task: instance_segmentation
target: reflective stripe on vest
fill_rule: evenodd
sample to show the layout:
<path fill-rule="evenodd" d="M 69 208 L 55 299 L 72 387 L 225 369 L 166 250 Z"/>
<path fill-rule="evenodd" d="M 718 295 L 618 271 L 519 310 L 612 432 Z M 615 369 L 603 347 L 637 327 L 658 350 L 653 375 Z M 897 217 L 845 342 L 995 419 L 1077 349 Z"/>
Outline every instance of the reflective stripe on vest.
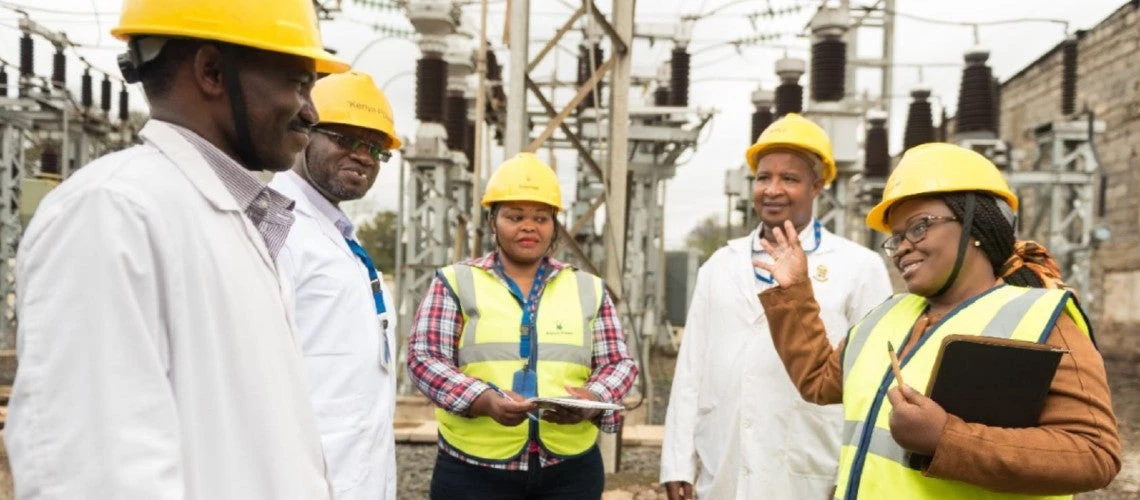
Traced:
<path fill-rule="evenodd" d="M 874 310 L 850 331 L 844 358 L 844 424 L 836 498 L 851 500 L 858 498 L 967 498 L 976 499 L 1071 498 L 999 493 L 966 483 L 926 477 L 908 465 L 908 453 L 892 439 L 889 428 L 890 403 L 885 394 L 894 381 L 886 348 L 888 340 L 898 346 L 905 345 L 916 321 L 926 308 L 926 299 L 915 295 L 903 294 L 892 298 Z M 904 379 L 913 387 L 922 389 L 927 387 L 942 340 L 950 334 L 980 335 L 1044 343 L 1062 311 L 1068 314 L 1083 332 L 1092 335 L 1087 318 L 1069 292 L 1002 285 L 994 288 L 957 307 L 931 328 L 901 362 Z"/>
<path fill-rule="evenodd" d="M 565 385 L 583 387 L 591 372 L 594 319 L 600 308 L 603 296 L 601 280 L 587 273 L 567 267 L 550 277 L 544 288 L 534 319 L 535 323 L 538 394 L 542 396 L 566 396 Z M 458 368 L 467 375 L 506 388 L 511 387 L 514 373 L 523 367 L 525 361 L 519 357 L 519 349 L 522 308 L 519 302 L 496 276 L 483 269 L 458 263 L 440 270 L 440 275 L 457 297 L 464 323 L 459 341 Z M 524 450 L 530 434 L 529 423 L 507 428 L 487 417 L 467 418 L 436 409 L 441 435 L 448 444 L 468 455 L 489 462 L 510 461 Z M 596 440 L 598 428 L 589 421 L 567 426 L 538 421 L 539 444 L 552 454 L 560 456 L 574 456 L 589 450 Z"/>

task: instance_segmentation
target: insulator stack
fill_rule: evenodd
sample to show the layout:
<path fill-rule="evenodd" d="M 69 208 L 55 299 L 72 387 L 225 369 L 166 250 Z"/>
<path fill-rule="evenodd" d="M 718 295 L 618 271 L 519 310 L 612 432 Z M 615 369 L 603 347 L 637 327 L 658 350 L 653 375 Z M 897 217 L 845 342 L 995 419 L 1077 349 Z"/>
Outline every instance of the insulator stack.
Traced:
<path fill-rule="evenodd" d="M 911 90 L 912 101 L 909 106 L 904 137 L 904 151 L 921 144 L 935 142 L 935 136 L 933 124 L 931 104 L 928 99 L 932 93 L 929 88 L 921 86 Z"/>
<path fill-rule="evenodd" d="M 1078 60 L 1078 45 L 1076 37 L 1070 36 L 1064 40 L 1062 47 L 1062 114 L 1066 116 L 1073 114 L 1075 112 Z"/>
<path fill-rule="evenodd" d="M 8 97 L 9 95 L 8 89 L 9 85 L 9 79 L 8 75 L 7 66 L 0 65 L 0 97 Z"/>
<path fill-rule="evenodd" d="M 53 87 L 57 89 L 64 89 L 66 86 L 66 58 L 61 48 L 57 50 L 53 56 L 52 78 L 51 79 Z"/>
<path fill-rule="evenodd" d="M 986 49 L 975 48 L 965 54 L 966 66 L 963 71 L 959 93 L 955 133 L 978 132 L 990 132 L 995 133 L 994 100 L 991 68 L 985 64 L 990 54 Z"/>
<path fill-rule="evenodd" d="M 475 129 L 476 125 L 474 121 L 467 121 L 464 136 L 464 146 L 463 151 L 468 160 L 469 169 L 473 172 L 475 163 L 474 153 L 475 147 Z"/>
<path fill-rule="evenodd" d="M 118 100 L 118 117 L 121 122 L 126 122 L 129 118 L 129 97 L 126 86 L 124 83 L 119 91 Z"/>
<path fill-rule="evenodd" d="M 670 106 L 687 107 L 689 100 L 690 68 L 690 55 L 685 48 L 679 47 L 672 50 L 672 59 L 670 63 Z"/>
<path fill-rule="evenodd" d="M 604 52 L 600 44 L 596 43 L 590 47 L 583 45 L 579 45 L 579 54 L 577 72 L 577 84 L 580 86 L 587 82 L 596 70 L 603 62 Z M 592 89 L 579 104 L 578 111 L 585 109 L 594 107 L 600 103 L 600 98 L 599 94 L 603 83 L 600 80 L 596 86 L 597 92 Z"/>
<path fill-rule="evenodd" d="M 457 94 L 449 95 L 446 100 L 445 115 L 444 125 L 448 135 L 447 142 L 448 149 L 452 151 L 462 151 L 464 148 L 464 142 L 466 133 L 467 115 L 467 101 L 461 92 Z"/>
<path fill-rule="evenodd" d="M 21 37 L 19 45 L 20 49 L 19 55 L 20 59 L 20 75 L 23 77 L 30 77 L 34 75 L 34 43 L 30 33 L 24 32 Z"/>
<path fill-rule="evenodd" d="M 668 87 L 664 86 L 658 86 L 654 91 L 653 98 L 654 106 L 668 106 L 670 97 L 670 91 Z"/>
<path fill-rule="evenodd" d="M 818 10 L 809 23 L 812 34 L 810 94 L 812 100 L 816 102 L 832 102 L 841 101 L 845 96 L 847 46 L 843 39 L 849 29 L 850 18 L 845 10 L 825 4 Z"/>
<path fill-rule="evenodd" d="M 40 156 L 40 172 L 44 174 L 48 174 L 61 175 L 61 168 L 60 154 L 55 145 L 50 144 L 45 146 Z"/>
<path fill-rule="evenodd" d="M 996 132 L 1000 132 L 1001 128 L 1001 85 L 1000 81 L 997 77 L 993 77 L 991 81 L 991 88 L 993 99 L 993 130 Z"/>
<path fill-rule="evenodd" d="M 112 105 L 112 88 L 109 76 L 105 74 L 101 84 L 101 98 L 100 107 L 104 113 L 108 113 L 109 115 Z"/>
<path fill-rule="evenodd" d="M 774 121 L 774 117 L 770 108 L 766 108 L 753 111 L 751 119 L 751 134 L 752 140 L 750 144 L 755 141 L 764 130 Z"/>
<path fill-rule="evenodd" d="M 798 113 L 802 112 L 803 93 L 803 87 L 797 84 L 782 84 L 776 88 L 776 116 L 781 117 L 789 113 Z"/>
<path fill-rule="evenodd" d="M 489 49 L 486 51 L 487 63 L 487 80 L 492 84 L 491 88 L 493 99 L 502 102 L 506 102 L 506 96 L 502 84 L 502 67 L 498 62 L 494 51 Z M 487 103 L 490 109 L 491 103 Z"/>
<path fill-rule="evenodd" d="M 775 117 L 779 118 L 789 113 L 800 113 L 803 109 L 803 87 L 798 83 L 805 70 L 806 64 L 802 59 L 782 58 L 776 62 L 776 72 L 782 83 L 775 89 Z"/>
<path fill-rule="evenodd" d="M 444 106 L 446 95 L 447 73 L 447 63 L 436 54 L 429 54 L 417 61 L 416 104 L 416 116 L 420 121 L 440 123 L 444 122 Z"/>
<path fill-rule="evenodd" d="M 891 159 L 888 149 L 888 132 L 886 128 L 886 114 L 881 112 L 868 115 L 869 126 L 867 130 L 865 144 L 865 176 L 869 178 L 884 179 L 889 175 Z"/>
<path fill-rule="evenodd" d="M 18 96 L 23 97 L 27 95 L 30 86 L 24 79 L 34 76 L 34 43 L 29 32 L 24 32 L 20 39 L 19 48 L 20 46 L 19 60 L 20 82 L 18 86 Z"/>
<path fill-rule="evenodd" d="M 938 140 L 941 142 L 947 142 L 949 138 L 948 128 L 949 118 L 945 107 L 942 107 L 940 116 L 939 129 Z"/>
<path fill-rule="evenodd" d="M 821 40 L 812 45 L 810 93 L 812 100 L 818 102 L 831 102 L 843 100 L 845 89 L 846 43 L 840 40 Z"/>
<path fill-rule="evenodd" d="M 768 126 L 775 120 L 772 112 L 773 98 L 773 92 L 762 89 L 758 89 L 752 92 L 751 101 L 755 108 L 751 118 L 751 133 L 748 144 L 751 145 Z"/>
<path fill-rule="evenodd" d="M 84 108 L 89 109 L 92 107 L 94 102 L 93 97 L 93 81 L 89 71 L 85 69 L 81 79 L 81 104 Z"/>
<path fill-rule="evenodd" d="M 493 50 L 488 49 L 486 50 L 487 72 L 486 79 L 493 81 L 502 81 L 501 73 L 502 67 L 498 64 L 496 55 Z"/>

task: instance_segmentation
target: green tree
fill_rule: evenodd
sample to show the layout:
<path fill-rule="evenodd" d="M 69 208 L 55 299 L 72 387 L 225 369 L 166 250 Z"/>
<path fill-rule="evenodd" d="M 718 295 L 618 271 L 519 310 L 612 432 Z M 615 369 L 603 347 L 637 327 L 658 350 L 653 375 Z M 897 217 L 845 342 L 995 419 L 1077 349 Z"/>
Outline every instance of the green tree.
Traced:
<path fill-rule="evenodd" d="M 698 251 L 701 257 L 701 261 L 707 260 L 715 251 L 726 244 L 728 240 L 745 236 L 754 228 L 735 224 L 727 231 L 720 216 L 713 214 L 702 220 L 690 231 L 685 240 L 685 247 Z"/>
<path fill-rule="evenodd" d="M 396 225 L 398 221 L 398 213 L 391 211 L 379 211 L 372 218 L 360 225 L 357 231 L 357 236 L 361 244 L 373 259 L 377 267 L 386 274 L 392 274 L 396 272 L 395 266 L 396 244 Z"/>
<path fill-rule="evenodd" d="M 720 217 L 716 215 L 711 215 L 698 223 L 688 234 L 685 239 L 685 247 L 698 251 L 702 262 L 708 259 L 717 249 L 726 244 L 728 236 L 724 224 L 720 221 Z"/>

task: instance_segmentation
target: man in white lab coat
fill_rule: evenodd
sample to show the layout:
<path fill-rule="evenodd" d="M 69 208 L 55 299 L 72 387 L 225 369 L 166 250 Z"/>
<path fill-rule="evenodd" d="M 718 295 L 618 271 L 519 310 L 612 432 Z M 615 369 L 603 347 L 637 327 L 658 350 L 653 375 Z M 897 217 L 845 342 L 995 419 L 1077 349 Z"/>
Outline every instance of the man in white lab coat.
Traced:
<path fill-rule="evenodd" d="M 310 391 L 336 500 L 395 499 L 396 471 L 393 425 L 396 375 L 393 360 L 396 349 L 394 303 L 373 260 L 357 240 L 353 225 L 338 204 L 363 197 L 373 184 L 389 151 L 400 147 L 388 101 L 366 73 L 349 72 L 320 78 L 311 92 L 320 120 L 304 153 L 298 156 L 292 170 L 276 175 L 270 186 L 296 200 L 296 219 L 282 252 L 282 263 L 293 283 L 298 332 L 310 385 Z"/>
<path fill-rule="evenodd" d="M 892 294 L 885 264 L 874 252 L 825 230 L 813 215 L 813 200 L 837 175 L 830 142 L 823 129 L 794 113 L 770 125 L 745 155 L 754 176 L 753 203 L 761 224 L 749 236 L 728 242 L 700 268 L 677 361 L 665 426 L 660 481 L 665 484 L 669 498 L 760 499 L 826 498 L 834 487 L 843 419 L 840 405 L 822 407 L 803 402 L 774 349 L 757 293 L 774 285 L 770 275 L 752 266 L 753 259 L 767 259 L 758 238 L 771 238 L 770 229 L 790 220 L 799 229 L 823 320 L 835 342 L 868 311 Z"/>
<path fill-rule="evenodd" d="M 289 199 L 265 186 L 250 170 L 285 171 L 308 141 L 308 129 L 316 120 L 309 93 L 317 72 L 339 72 L 349 67 L 323 50 L 310 0 L 198 0 L 194 2 L 139 0 L 124 3 L 121 21 L 111 34 L 128 41 L 130 51 L 121 58 L 125 78 L 142 82 L 153 116 L 140 133 L 142 144 L 101 158 L 84 167 L 45 198 L 23 236 L 17 259 L 18 368 L 5 435 L 17 499 L 112 499 L 307 500 L 332 498 L 290 309 L 291 290 L 277 258 L 293 218 Z"/>

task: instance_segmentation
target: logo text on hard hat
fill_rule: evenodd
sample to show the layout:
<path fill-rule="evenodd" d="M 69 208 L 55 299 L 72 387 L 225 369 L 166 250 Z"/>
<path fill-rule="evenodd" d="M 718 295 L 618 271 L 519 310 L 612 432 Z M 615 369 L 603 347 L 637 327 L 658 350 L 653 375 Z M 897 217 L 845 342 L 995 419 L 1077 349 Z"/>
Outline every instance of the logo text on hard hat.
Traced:
<path fill-rule="evenodd" d="M 363 103 L 358 102 L 349 100 L 348 105 L 350 108 L 362 110 L 370 113 L 379 114 L 388 119 L 391 120 L 391 117 L 380 108 Z"/>

